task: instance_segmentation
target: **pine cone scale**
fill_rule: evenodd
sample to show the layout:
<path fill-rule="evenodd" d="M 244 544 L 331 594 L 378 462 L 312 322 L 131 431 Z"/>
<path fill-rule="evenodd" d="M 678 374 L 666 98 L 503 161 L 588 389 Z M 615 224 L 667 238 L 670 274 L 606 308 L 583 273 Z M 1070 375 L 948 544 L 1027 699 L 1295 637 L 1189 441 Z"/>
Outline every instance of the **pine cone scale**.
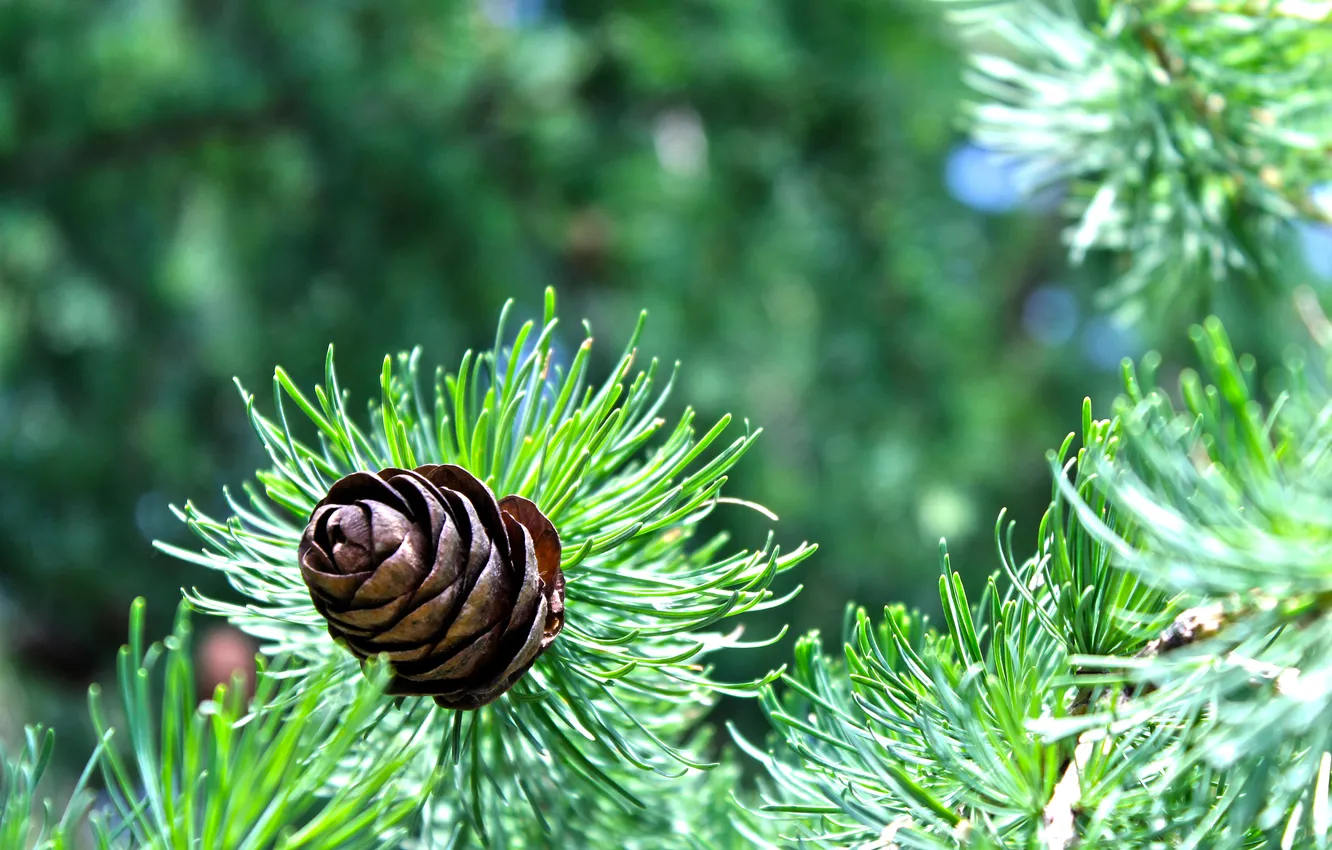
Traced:
<path fill-rule="evenodd" d="M 324 525 L 324 533 L 332 544 L 333 563 L 337 564 L 339 573 L 363 572 L 372 567 L 375 554 L 372 550 L 372 519 L 362 502 L 352 506 L 342 507 L 328 513 Z"/>
<path fill-rule="evenodd" d="M 358 511 L 350 507 L 345 508 L 332 516 L 340 520 L 344 517 L 351 519 L 354 525 L 349 526 L 340 521 L 339 529 L 346 537 L 346 544 L 354 545 L 358 550 L 365 551 L 367 542 L 372 549 L 374 561 L 379 561 L 388 557 L 411 535 L 424 536 L 403 513 L 382 503 L 359 499 L 355 504 L 363 510 Z M 368 513 L 368 523 L 361 519 Z M 334 531 L 330 519 L 330 535 Z"/>
<path fill-rule="evenodd" d="M 322 605 L 348 605 L 360 584 L 371 575 L 370 571 L 345 575 L 335 574 L 331 560 L 320 549 L 312 548 L 301 556 L 301 570 L 306 583 L 311 590 L 317 609 Z M 320 613 L 327 616 L 321 608 Z"/>
<path fill-rule="evenodd" d="M 503 593 L 497 588 L 485 585 L 491 564 L 473 591 L 492 604 L 485 607 L 464 605 L 464 611 L 480 617 L 492 609 L 503 615 L 505 605 L 509 610 L 508 616 L 482 626 L 483 634 L 459 650 L 457 646 L 466 642 L 466 636 L 457 641 L 445 640 L 422 663 L 406 666 L 404 672 L 423 668 L 420 679 L 427 681 L 464 674 L 462 665 L 474 654 L 481 651 L 476 645 L 483 644 L 488 649 L 497 641 L 512 643 L 514 636 L 527 637 L 531 631 L 541 597 L 539 579 L 529 535 L 515 520 L 506 517 L 510 535 L 510 552 L 525 552 L 527 568 L 515 599 L 512 593 Z M 460 616 L 455 627 L 464 636 L 473 629 Z M 526 642 L 514 644 L 513 651 L 521 652 Z M 439 665 L 433 672 L 428 671 L 432 665 Z"/>
<path fill-rule="evenodd" d="M 380 503 L 406 514 L 409 508 L 398 493 L 383 479 L 373 473 L 365 472 L 355 472 L 335 482 L 322 504 L 342 506 L 358 502 Z"/>
<path fill-rule="evenodd" d="M 506 670 L 501 674 L 501 678 L 512 675 L 520 668 L 524 672 L 544 648 L 543 637 L 545 626 L 544 622 L 548 613 L 548 606 L 544 598 L 539 601 L 537 616 L 533 620 L 528 634 L 524 636 L 522 644 L 523 648 Z"/>
<path fill-rule="evenodd" d="M 507 615 L 511 599 L 509 578 L 506 565 L 501 559 L 497 549 L 492 548 L 491 555 L 472 588 L 470 587 L 449 631 L 453 644 L 459 643 L 492 627 Z"/>
<path fill-rule="evenodd" d="M 439 532 L 433 564 L 413 596 L 412 605 L 416 607 L 429 604 L 438 607 L 442 596 L 451 603 L 456 603 L 455 596 L 462 588 L 463 568 L 461 561 L 463 545 L 458 528 L 451 522 L 446 522 Z M 440 614 L 451 612 L 453 608 L 444 608 Z"/>
<path fill-rule="evenodd" d="M 549 645 L 562 628 L 564 619 L 565 581 L 560 565 L 562 546 L 558 533 L 551 522 L 531 500 L 511 494 L 500 501 L 500 509 L 514 518 L 529 534 L 538 572 L 538 578 L 542 586 L 556 588 L 555 592 L 546 595 L 545 600 L 548 606 L 541 648 Z"/>
<path fill-rule="evenodd" d="M 496 625 L 467 643 L 442 657 L 437 656 L 420 663 L 427 666 L 426 671 L 410 676 L 420 682 L 431 682 L 444 680 L 469 679 L 479 673 L 482 662 L 486 661 L 500 644 L 504 627 L 502 623 Z"/>
<path fill-rule="evenodd" d="M 564 581 L 559 566 L 560 540 L 553 526 L 531 501 L 512 496 L 499 501 L 485 484 L 457 466 L 429 465 L 410 470 L 391 468 L 377 473 L 357 472 L 337 481 L 313 511 L 301 542 L 298 562 L 316 609 L 327 621 L 330 633 L 361 659 L 385 652 L 395 671 L 388 692 L 398 695 L 427 695 L 448 708 L 470 709 L 492 702 L 512 686 L 556 637 L 563 625 Z"/>
<path fill-rule="evenodd" d="M 404 613 L 409 601 L 404 599 L 395 599 L 373 608 L 350 609 L 343 611 L 336 611 L 331 608 L 325 616 L 332 622 L 336 622 L 339 628 L 348 634 L 368 637 L 390 627 L 400 619 Z"/>
<path fill-rule="evenodd" d="M 456 602 L 457 588 L 455 584 L 436 596 L 412 608 L 395 624 L 366 645 L 372 647 L 371 652 L 386 651 L 392 653 L 396 650 L 419 648 L 422 641 L 430 641 L 437 631 L 437 623 L 454 609 Z"/>
<path fill-rule="evenodd" d="M 410 515 L 419 518 L 429 517 L 428 525 L 423 522 L 421 524 L 429 540 L 437 540 L 447 520 L 442 500 L 442 494 L 427 480 L 415 473 L 404 471 L 388 483 L 409 506 Z"/>
<path fill-rule="evenodd" d="M 450 499 L 460 501 L 492 542 L 504 549 L 503 553 L 507 558 L 507 541 L 503 535 L 503 525 L 498 502 L 492 491 L 482 482 L 460 467 L 449 465 L 434 465 L 420 468 L 430 470 L 422 474 Z"/>
<path fill-rule="evenodd" d="M 535 612 L 535 607 L 541 598 L 539 593 L 540 581 L 535 552 L 531 544 L 531 537 L 517 521 L 506 517 L 509 527 L 511 551 L 523 553 L 522 562 L 526 567 L 520 578 L 506 634 L 520 628 L 526 628 Z"/>
<path fill-rule="evenodd" d="M 350 602 L 352 609 L 376 608 L 401 597 L 401 587 L 417 582 L 421 576 L 421 567 L 425 546 L 424 535 L 412 528 L 397 549 L 385 559 L 361 585 Z"/>

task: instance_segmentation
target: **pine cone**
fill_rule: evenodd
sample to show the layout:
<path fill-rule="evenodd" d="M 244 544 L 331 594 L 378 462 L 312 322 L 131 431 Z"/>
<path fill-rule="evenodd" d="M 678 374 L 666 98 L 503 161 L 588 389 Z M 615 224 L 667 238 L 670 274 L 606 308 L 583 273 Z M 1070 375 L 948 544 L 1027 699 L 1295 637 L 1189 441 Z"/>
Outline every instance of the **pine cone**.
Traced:
<path fill-rule="evenodd" d="M 376 474 L 358 471 L 338 480 L 314 510 L 299 547 L 299 565 L 315 606 L 328 623 L 329 633 L 362 659 L 386 652 L 394 668 L 389 694 L 430 696 L 446 708 L 473 709 L 491 702 L 513 686 L 562 630 L 564 615 L 564 579 L 560 566 L 561 543 L 554 527 L 532 501 L 513 495 L 498 501 L 487 485 L 455 465 L 427 465 L 411 470 L 388 468 Z"/>

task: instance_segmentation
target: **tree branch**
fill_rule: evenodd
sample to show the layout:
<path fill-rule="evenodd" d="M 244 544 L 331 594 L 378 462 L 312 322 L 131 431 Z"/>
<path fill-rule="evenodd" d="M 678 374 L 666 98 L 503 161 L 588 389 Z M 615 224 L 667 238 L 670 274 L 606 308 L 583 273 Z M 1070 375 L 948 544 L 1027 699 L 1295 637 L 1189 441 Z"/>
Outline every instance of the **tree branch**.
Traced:
<path fill-rule="evenodd" d="M 1045 842 L 1048 850 L 1064 850 L 1076 846 L 1078 838 L 1076 820 L 1081 800 L 1081 775 L 1091 757 L 1096 739 L 1091 733 L 1084 733 L 1078 740 L 1072 756 L 1063 764 L 1061 776 L 1044 810 Z M 1148 658 L 1179 649 L 1217 634 L 1230 621 L 1223 605 L 1214 603 L 1185 610 L 1153 640 L 1148 642 L 1136 655 L 1140 658 Z M 1089 709 L 1093 693 L 1092 688 L 1079 687 L 1078 695 L 1070 707 L 1070 715 L 1082 715 Z M 1264 668 L 1262 672 L 1271 674 L 1280 688 L 1282 671 L 1273 672 Z M 1149 684 L 1143 692 L 1152 690 Z"/>

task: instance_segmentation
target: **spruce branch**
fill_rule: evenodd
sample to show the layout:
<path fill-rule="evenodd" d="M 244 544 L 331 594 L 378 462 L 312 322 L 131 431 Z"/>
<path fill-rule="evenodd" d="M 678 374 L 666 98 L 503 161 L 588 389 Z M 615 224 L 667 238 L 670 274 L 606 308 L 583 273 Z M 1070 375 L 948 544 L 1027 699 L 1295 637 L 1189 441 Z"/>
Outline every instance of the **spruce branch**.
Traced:
<path fill-rule="evenodd" d="M 1046 844 L 1052 850 L 1063 850 L 1077 845 L 1076 818 L 1080 810 L 1081 796 L 1080 776 L 1089 761 L 1093 748 L 1103 739 L 1095 730 L 1080 734 L 1073 756 L 1064 771 L 1046 808 Z M 1184 610 L 1154 639 L 1137 654 L 1137 658 L 1149 658 L 1180 649 L 1216 636 L 1237 617 L 1220 604 L 1212 603 Z M 1270 685 L 1279 694 L 1294 695 L 1298 692 L 1300 671 L 1231 655 L 1225 659 L 1250 673 L 1250 685 L 1256 687 Z M 1070 714 L 1085 714 L 1091 704 L 1092 688 L 1085 686 L 1079 689 L 1079 710 Z M 1134 695 L 1141 696 L 1155 689 L 1149 679 L 1135 690 Z M 1120 711 L 1130 697 L 1127 692 L 1120 692 L 1117 707 Z"/>
<path fill-rule="evenodd" d="M 1045 809 L 1045 845 L 1052 850 L 1064 850 L 1077 844 L 1079 835 L 1076 823 L 1082 804 L 1081 776 L 1086 769 L 1096 745 L 1103 740 L 1097 733 L 1085 732 L 1080 735 Z M 1151 657 L 1189 644 L 1219 631 L 1224 621 L 1224 614 L 1219 605 L 1208 605 L 1184 610 L 1155 638 L 1150 641 L 1137 653 L 1138 657 Z M 1091 707 L 1096 690 L 1090 686 L 1084 685 L 1078 688 L 1078 694 L 1068 716 L 1084 716 Z M 1120 694 L 1121 706 L 1126 695 Z"/>
<path fill-rule="evenodd" d="M 682 777 L 709 768 L 687 737 L 720 694 L 754 695 L 777 674 L 737 683 L 715 680 L 704 663 L 713 651 L 766 645 L 782 636 L 743 641 L 739 628 L 719 630 L 723 620 L 781 604 L 800 589 L 778 596 L 773 581 L 814 552 L 813 545 L 783 552 L 771 537 L 757 550 L 730 550 L 725 534 L 698 542 L 697 524 L 725 500 L 726 473 L 751 447 L 759 432 L 749 430 L 717 449 L 731 421 L 728 415 L 698 436 L 690 408 L 671 429 L 662 415 L 675 373 L 659 388 L 663 370 L 655 359 L 635 373 L 643 317 L 605 383 L 590 382 L 591 329 L 566 364 L 561 362 L 553 292 L 548 291 L 542 323 L 526 322 L 510 337 L 505 330 L 506 307 L 491 351 L 466 354 L 456 374 L 439 369 L 427 384 L 418 351 L 384 359 L 379 398 L 370 404 L 368 426 L 352 415 L 329 349 L 323 385 L 307 396 L 282 369 L 275 370 L 272 418 L 259 412 L 254 397 L 241 389 L 252 425 L 274 463 L 238 496 L 226 494 L 233 516 L 218 521 L 188 504 L 177 513 L 207 545 L 202 553 L 159 544 L 164 551 L 225 574 L 247 601 L 241 605 L 187 593 L 192 606 L 224 616 L 262 641 L 265 653 L 291 655 L 297 693 L 309 676 L 329 677 L 323 698 L 333 703 L 355 699 L 365 685 L 354 658 L 335 645 L 303 579 L 296 554 L 304 525 L 333 482 L 352 473 L 433 463 L 458 465 L 498 495 L 528 498 L 555 527 L 563 543 L 560 567 L 567 582 L 563 631 L 505 696 L 474 712 L 450 711 L 410 697 L 380 719 L 365 745 L 385 748 L 418 739 L 407 779 L 423 789 L 442 765 L 447 775 L 426 811 L 423 832 L 460 845 L 501 843 L 515 836 L 539 844 L 557 830 L 581 830 L 578 800 L 605 798 L 632 812 L 650 809 L 642 784 L 649 776 Z"/>

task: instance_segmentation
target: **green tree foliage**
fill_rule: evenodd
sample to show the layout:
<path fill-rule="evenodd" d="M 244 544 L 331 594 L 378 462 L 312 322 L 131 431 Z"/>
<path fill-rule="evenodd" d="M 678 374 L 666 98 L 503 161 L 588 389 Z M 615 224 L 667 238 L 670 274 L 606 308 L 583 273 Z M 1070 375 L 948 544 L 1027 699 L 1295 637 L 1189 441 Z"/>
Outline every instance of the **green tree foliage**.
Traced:
<path fill-rule="evenodd" d="M 545 285 L 558 284 L 569 312 L 613 333 L 650 309 L 649 344 L 689 362 L 680 390 L 708 419 L 728 413 L 765 424 L 767 446 L 737 472 L 746 492 L 760 492 L 799 538 L 827 540 L 825 577 L 792 615 L 798 628 L 833 623 L 851 592 L 886 598 L 917 595 L 929 547 L 942 534 L 977 564 L 989 549 L 985 506 L 1008 498 L 1020 516 L 1038 515 L 1044 487 L 1039 451 L 1066 428 L 1064 406 L 1103 382 L 1077 334 L 1047 348 L 1021 331 L 1025 298 L 1058 277 L 1058 254 L 1044 221 L 1018 217 L 990 223 L 944 195 L 943 179 L 960 79 L 933 12 L 904 3 L 702 0 L 658 9 L 613 3 L 238 2 L 219 9 L 183 0 L 126 0 L 105 4 L 16 0 L 0 7 L 0 476 L 23 486 L 0 489 L 0 533 L 12 545 L 0 583 L 15 607 L 10 636 L 27 679 L 53 675 L 81 689 L 105 644 L 119 639 L 129 600 L 145 593 L 164 633 L 175 587 L 203 581 L 148 548 L 154 537 L 184 543 L 165 506 L 192 497 L 213 514 L 226 510 L 217 494 L 264 460 L 235 411 L 231 377 L 255 387 L 281 362 L 301 387 L 319 379 L 324 348 L 335 342 L 350 385 L 369 386 L 382 353 L 422 346 L 429 362 L 456 363 L 464 349 L 486 347 L 504 299 L 535 306 Z M 590 367 L 601 376 L 613 368 L 609 346 L 597 346 Z M 33 687 L 34 711 L 47 718 L 58 707 Z M 737 532 L 763 534 L 765 520 L 738 518 Z M 554 340 L 571 356 L 577 334 Z"/>
<path fill-rule="evenodd" d="M 1006 557 L 1006 591 L 991 583 L 978 604 L 969 605 L 945 559 L 941 584 L 946 627 L 933 631 L 898 606 L 877 622 L 858 610 L 848 624 L 845 661 L 828 658 L 814 635 L 801 642 L 783 694 L 765 694 L 764 705 L 783 743 L 770 754 L 753 748 L 772 774 L 763 810 L 817 846 L 844 847 L 877 840 L 904 847 L 998 846 L 1093 847 L 1313 847 L 1332 841 L 1328 811 L 1327 642 L 1325 445 L 1328 416 L 1324 348 L 1314 369 L 1295 359 L 1268 404 L 1260 403 L 1252 358 L 1237 357 L 1218 322 L 1194 329 L 1205 374 L 1186 371 L 1180 381 L 1181 408 L 1154 384 L 1155 360 L 1126 373 L 1126 390 L 1116 420 L 1085 423 L 1082 450 L 1070 471 L 1052 454 L 1057 489 L 1034 555 L 1019 566 Z"/>
<path fill-rule="evenodd" d="M 1332 208 L 1317 202 L 1313 191 L 1332 177 L 1327 150 L 1332 141 L 1332 37 L 1326 4 L 1287 0 L 1259 4 L 1229 0 L 1190 3 L 1018 0 L 993 3 L 941 0 L 955 9 L 952 17 L 979 48 L 971 58 L 970 81 L 979 98 L 969 112 L 978 139 L 1020 161 L 1021 179 L 1030 190 L 1072 180 L 1067 207 L 1075 219 L 1064 236 L 1074 259 L 1080 262 L 1091 250 L 1117 253 L 1120 275 L 1104 295 L 1137 319 L 1183 298 L 1190 308 L 1217 301 L 1217 289 L 1283 290 L 1299 277 L 1291 274 L 1293 225 L 1299 220 L 1332 223 Z"/>
<path fill-rule="evenodd" d="M 236 682 L 197 702 L 185 610 L 161 645 L 136 600 L 110 709 L 92 687 L 92 758 L 51 804 L 52 734 L 33 725 L 0 755 L 0 848 L 558 847 L 1321 847 L 1332 843 L 1326 484 L 1331 333 L 1292 240 L 1327 215 L 1316 193 L 1328 174 L 1331 11 L 1318 3 L 993 2 L 808 4 L 715 0 L 636 10 L 609 3 L 240 2 L 217 8 L 176 0 L 87 4 L 14 0 L 0 8 L 0 469 L 0 528 L 8 544 L 0 603 L 15 622 L 20 675 L 41 667 L 86 682 L 81 649 L 115 626 L 130 594 L 185 584 L 187 605 L 224 616 L 259 640 L 264 658 L 252 700 Z M 302 524 L 331 481 L 354 470 L 454 461 L 498 490 L 530 496 L 561 530 L 568 605 L 566 630 L 509 693 L 474 713 L 383 695 L 380 663 L 359 664 L 330 638 L 294 564 Z M 959 170 L 996 152 L 1009 158 L 1018 188 L 1063 196 L 1058 213 L 1031 197 L 1018 215 L 987 221 L 942 195 L 969 196 Z M 1039 464 L 1039 453 L 1119 358 L 1154 340 L 1163 348 L 1126 365 L 1111 419 L 1082 408 L 1081 429 Z M 839 647 L 809 632 L 788 669 L 767 673 L 783 624 L 827 626 L 851 593 L 884 609 L 846 608 Z M 800 609 L 784 574 L 814 551 L 776 545 L 790 535 L 828 541 Z M 1184 368 L 1178 319 L 1202 299 L 1222 315 L 1192 329 L 1202 374 Z M 717 736 L 727 697 L 757 697 L 768 729 L 737 722 Z M 256 447 L 223 379 L 254 387 L 276 361 L 271 406 L 241 389 Z M 936 601 L 922 596 L 917 557 L 943 535 Z M 552 282 L 591 320 L 584 337 L 555 322 Z M 949 131 L 963 76 L 972 87 L 968 143 Z M 1120 321 L 1082 314 L 1082 288 L 1106 294 Z M 1001 495 L 1011 501 L 989 542 L 975 517 Z M 169 499 L 204 549 L 161 524 Z M 774 537 L 772 514 L 732 493 L 760 493 L 788 519 Z M 690 361 L 679 376 L 646 355 L 649 346 Z M 590 329 L 629 330 L 621 356 Z M 53 717 L 35 687 L 19 714 Z M 1016 208 L 1002 193 L 970 202 L 993 212 Z M 670 344 L 646 343 L 641 305 Z M 1063 269 L 1056 232 L 1064 233 L 1079 272 Z M 1286 350 L 1302 322 L 1315 340 Z"/>
<path fill-rule="evenodd" d="M 390 750 L 404 739 L 421 741 L 416 778 L 431 809 L 425 821 L 468 845 L 509 846 L 511 841 L 569 840 L 595 829 L 578 802 L 604 798 L 650 822 L 663 816 L 649 806 L 663 779 L 685 776 L 710 767 L 688 739 L 719 693 L 752 694 L 772 677 L 728 684 L 709 675 L 711 656 L 770 644 L 782 636 L 742 642 L 739 630 L 721 626 L 732 617 L 781 605 L 800 589 L 779 596 L 770 588 L 775 579 L 810 556 L 815 548 L 803 544 L 784 552 L 770 533 L 764 546 L 733 551 L 726 533 L 695 541 L 699 521 L 733 498 L 722 492 L 730 470 L 753 445 L 758 432 L 741 434 L 722 447 L 730 419 L 697 430 L 690 408 L 673 427 L 660 416 L 674 377 L 660 384 L 658 360 L 635 367 L 642 324 L 629 340 L 610 380 L 598 385 L 587 379 L 591 334 L 567 367 L 554 363 L 555 297 L 548 290 L 542 324 L 527 321 L 510 339 L 501 320 L 492 351 L 465 355 L 456 373 L 439 369 L 427 384 L 415 353 L 397 358 L 407 374 L 395 377 L 392 358 L 385 358 L 379 399 L 371 405 L 368 428 L 350 414 L 351 392 L 340 387 L 330 349 L 325 383 L 308 396 L 279 368 L 274 378 L 275 414 L 263 417 L 246 394 L 252 423 L 275 465 L 245 487 L 246 500 L 229 498 L 232 516 L 216 521 L 188 504 L 178 513 L 208 546 L 203 554 L 166 545 L 169 553 L 224 573 L 246 600 L 242 606 L 187 593 L 196 607 L 228 618 L 265 642 L 266 652 L 290 654 L 314 680 L 294 686 L 331 705 L 357 697 L 366 685 L 353 657 L 335 646 L 302 578 L 296 553 L 306 521 L 334 480 L 358 470 L 449 463 L 464 465 L 496 492 L 529 497 L 560 531 L 567 588 L 566 628 L 508 696 L 475 712 L 443 710 L 419 698 L 366 733 L 370 751 Z M 430 778 L 442 762 L 452 767 L 441 793 L 430 794 Z M 341 690 L 317 677 L 330 669 L 341 672 Z"/>
<path fill-rule="evenodd" d="M 277 368 L 272 418 L 258 412 L 253 397 L 242 391 L 254 430 L 272 461 L 216 521 L 189 504 L 177 512 L 205 546 L 201 552 L 163 544 L 167 553 L 223 573 L 247 601 L 239 606 L 190 591 L 188 604 L 224 616 L 258 638 L 274 663 L 251 702 L 237 686 L 197 708 L 183 618 L 166 646 L 165 687 L 160 721 L 149 701 L 150 674 L 163 648 L 143 649 L 143 603 L 132 608 L 131 638 L 117 665 L 129 751 L 116 746 L 95 685 L 91 694 L 94 725 L 103 744 L 91 760 L 108 778 L 110 805 L 85 810 L 78 795 L 53 832 L 42 822 L 34 841 L 41 850 L 66 846 L 69 830 L 89 821 L 100 847 L 512 847 L 615 846 L 628 839 L 643 847 L 685 847 L 690 840 L 740 841 L 726 789 L 734 786 L 735 764 L 708 761 L 700 722 L 721 694 L 753 695 L 774 677 L 725 683 L 707 665 L 715 653 L 745 652 L 781 637 L 746 642 L 725 620 L 788 601 L 771 590 L 773 580 L 815 552 L 805 544 L 784 553 L 770 535 L 762 548 L 733 550 L 726 534 L 696 540 L 700 520 L 735 498 L 723 493 L 727 473 L 755 442 L 756 431 L 718 447 L 728 417 L 696 436 L 692 410 L 671 428 L 659 414 L 674 381 L 660 385 L 655 359 L 633 372 L 641 323 L 608 382 L 588 381 L 591 336 L 566 367 L 554 362 L 555 298 L 548 291 L 542 323 L 526 322 L 510 338 L 502 316 L 494 347 L 425 382 L 415 353 L 384 360 L 380 389 L 366 419 L 349 413 L 352 396 L 339 382 L 329 353 L 325 383 L 306 395 Z M 304 524 L 333 481 L 357 470 L 415 466 L 430 461 L 464 464 L 491 488 L 528 498 L 559 527 L 567 589 L 566 625 L 555 642 L 505 696 L 475 711 L 443 709 L 427 697 L 388 698 L 376 663 L 365 669 L 331 636 L 302 579 L 297 552 Z M 1 825 L 22 848 L 36 781 L 51 750 L 32 729 L 29 744 L 10 766 Z"/>
<path fill-rule="evenodd" d="M 182 604 L 171 636 L 160 643 L 145 644 L 143 600 L 135 600 L 130 613 L 130 640 L 118 654 L 119 722 L 111 725 L 98 688 L 90 689 L 89 703 L 100 743 L 59 818 L 49 801 L 39 805 L 37 791 L 54 749 L 55 734 L 39 727 L 28 728 L 24 747 L 0 775 L 0 847 L 10 850 L 62 850 L 75 847 L 122 848 L 246 847 L 263 848 L 386 848 L 399 846 L 418 810 L 412 795 L 399 790 L 412 750 L 405 744 L 372 750 L 360 746 L 365 729 L 379 710 L 378 691 L 384 682 L 383 670 L 372 671 L 371 685 L 336 713 L 323 705 L 332 667 L 301 682 L 303 694 L 292 693 L 298 680 L 286 676 L 283 660 L 266 670 L 252 699 L 247 699 L 240 680 L 218 688 L 212 699 L 196 707 L 188 611 Z M 354 773 L 366 781 L 330 787 L 341 771 Z M 89 779 L 100 770 L 106 791 L 99 797 L 91 793 Z M 150 696 L 154 685 L 161 688 L 160 708 Z"/>

